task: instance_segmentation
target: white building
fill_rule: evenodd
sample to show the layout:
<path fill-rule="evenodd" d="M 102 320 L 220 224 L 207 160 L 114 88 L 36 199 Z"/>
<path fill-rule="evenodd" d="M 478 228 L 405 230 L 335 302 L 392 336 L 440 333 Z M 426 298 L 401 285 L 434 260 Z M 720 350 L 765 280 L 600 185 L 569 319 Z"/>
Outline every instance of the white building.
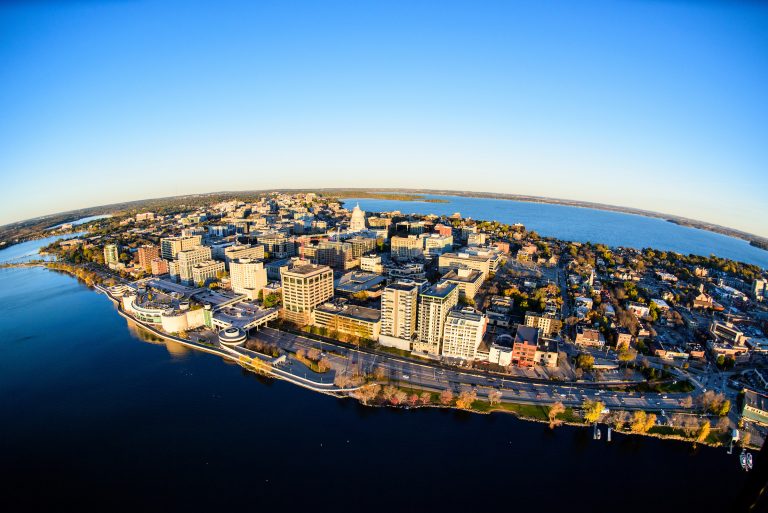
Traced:
<path fill-rule="evenodd" d="M 366 230 L 365 212 L 360 208 L 358 203 L 354 208 L 352 212 L 349 228 L 349 231 L 353 232 L 357 232 Z"/>
<path fill-rule="evenodd" d="M 448 314 L 445 322 L 441 355 L 445 357 L 466 360 L 475 360 L 477 350 L 483 339 L 488 321 L 486 316 L 470 308 L 459 310 L 451 310 Z"/>
<path fill-rule="evenodd" d="M 395 283 L 388 286 L 384 289 L 381 299 L 381 331 L 379 339 L 379 343 L 383 345 L 410 351 L 412 339 L 416 331 L 419 288 L 416 284 Z"/>
<path fill-rule="evenodd" d="M 453 283 L 440 282 L 420 294 L 420 298 L 417 327 L 418 331 L 418 338 L 413 344 L 413 351 L 429 354 L 436 356 L 440 354 L 440 349 L 445 321 L 451 309 L 457 305 L 459 297 L 459 288 Z"/>
<path fill-rule="evenodd" d="M 267 283 L 267 272 L 262 261 L 252 259 L 245 258 L 234 260 L 230 262 L 230 280 L 233 291 L 239 294 L 244 294 L 250 299 L 257 299 L 260 291 L 266 287 Z"/>
<path fill-rule="evenodd" d="M 207 260 L 193 265 L 191 269 L 192 273 L 192 283 L 200 286 L 204 286 L 218 278 L 219 273 L 222 273 L 226 270 L 223 262 L 212 260 Z"/>

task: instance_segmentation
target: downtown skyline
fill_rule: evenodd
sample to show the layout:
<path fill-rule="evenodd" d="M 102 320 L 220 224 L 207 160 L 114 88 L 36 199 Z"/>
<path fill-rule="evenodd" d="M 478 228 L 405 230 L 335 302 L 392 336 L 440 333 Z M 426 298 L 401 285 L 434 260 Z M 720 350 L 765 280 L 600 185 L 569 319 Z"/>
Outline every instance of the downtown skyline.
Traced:
<path fill-rule="evenodd" d="M 765 128 L 768 42 L 762 30 L 768 17 L 765 6 L 749 3 L 628 2 L 561 4 L 556 11 L 533 3 L 484 3 L 480 8 L 461 3 L 356 5 L 343 3 L 255 6 L 233 2 L 220 9 L 139 2 L 11 3 L 0 8 L 0 170 L 6 188 L 0 224 L 72 209 L 147 198 L 209 192 L 278 188 L 383 187 L 488 191 L 587 201 L 645 209 L 707 221 L 767 237 Z"/>

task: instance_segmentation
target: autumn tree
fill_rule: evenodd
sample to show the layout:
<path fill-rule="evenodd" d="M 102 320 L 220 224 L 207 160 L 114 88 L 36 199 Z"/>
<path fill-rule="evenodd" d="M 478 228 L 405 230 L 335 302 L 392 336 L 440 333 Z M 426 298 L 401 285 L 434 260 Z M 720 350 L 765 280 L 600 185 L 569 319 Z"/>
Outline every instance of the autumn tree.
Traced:
<path fill-rule="evenodd" d="M 612 413 L 609 420 L 614 429 L 618 430 L 622 430 L 625 426 L 629 420 L 629 414 L 625 411 L 621 410 L 617 410 Z"/>
<path fill-rule="evenodd" d="M 502 395 L 501 391 L 497 390 L 493 390 L 489 392 L 488 397 L 489 402 L 492 406 L 500 403 Z"/>
<path fill-rule="evenodd" d="M 432 397 L 432 395 L 428 392 L 422 392 L 420 395 L 420 402 L 423 404 L 427 404 L 431 403 Z"/>
<path fill-rule="evenodd" d="M 642 434 L 647 433 L 656 423 L 656 414 L 648 414 L 643 411 L 635 411 L 630 422 L 630 428 L 633 433 Z"/>
<path fill-rule="evenodd" d="M 473 390 L 469 391 L 461 391 L 456 401 L 456 407 L 463 409 L 470 409 L 473 404 L 477 398 L 477 393 Z"/>
<path fill-rule="evenodd" d="M 576 360 L 576 364 L 577 368 L 582 369 L 588 371 L 592 369 L 594 365 L 595 361 L 594 356 L 586 353 L 582 353 L 577 356 Z"/>
<path fill-rule="evenodd" d="M 709 421 L 704 421 L 701 425 L 698 431 L 696 441 L 697 443 L 701 443 L 705 441 L 708 437 L 710 433 L 711 427 Z"/>
<path fill-rule="evenodd" d="M 593 401 L 589 399 L 585 399 L 582 405 L 582 407 L 584 414 L 584 420 L 588 423 L 592 423 L 597 422 L 600 418 L 605 407 L 604 403 L 600 401 Z"/>
<path fill-rule="evenodd" d="M 379 393 L 381 389 L 380 385 L 374 384 L 367 384 L 356 390 L 351 393 L 351 395 L 359 400 L 366 405 L 371 401 L 376 398 Z"/>
<path fill-rule="evenodd" d="M 557 416 L 565 412 L 565 408 L 562 402 L 557 401 L 549 407 L 548 413 L 549 425 L 550 429 L 555 429 L 553 428 L 563 423 L 561 419 L 557 419 Z"/>
<path fill-rule="evenodd" d="M 454 394 L 448 389 L 444 390 L 440 393 L 440 403 L 445 406 L 449 405 L 453 402 Z"/>
<path fill-rule="evenodd" d="M 682 398 L 680 403 L 683 408 L 692 408 L 693 404 L 693 400 L 691 396 L 690 395 Z"/>

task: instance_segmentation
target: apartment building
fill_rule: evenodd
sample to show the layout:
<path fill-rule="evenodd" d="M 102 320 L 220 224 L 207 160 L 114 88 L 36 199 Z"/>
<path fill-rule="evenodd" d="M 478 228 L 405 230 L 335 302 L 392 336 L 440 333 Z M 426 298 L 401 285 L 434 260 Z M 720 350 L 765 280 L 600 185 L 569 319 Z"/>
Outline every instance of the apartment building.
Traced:
<path fill-rule="evenodd" d="M 420 352 L 436 356 L 440 354 L 444 324 L 450 310 L 457 305 L 459 297 L 459 289 L 454 283 L 439 282 L 420 294 L 417 329 L 419 338 L 413 343 L 413 352 Z"/>
<path fill-rule="evenodd" d="M 412 339 L 416 333 L 419 292 L 419 286 L 414 283 L 394 283 L 384 289 L 381 298 L 381 333 L 378 341 L 383 345 L 410 351 Z"/>
<path fill-rule="evenodd" d="M 244 258 L 240 258 L 231 261 L 229 265 L 230 275 L 230 281 L 232 289 L 235 293 L 246 295 L 250 299 L 257 299 L 260 291 L 264 289 L 267 285 L 267 272 L 262 261 L 256 259 Z"/>
<path fill-rule="evenodd" d="M 446 318 L 444 329 L 441 356 L 449 358 L 453 358 L 470 361 L 475 359 L 478 347 L 481 343 L 486 330 L 488 320 L 486 316 L 471 308 L 454 309 L 449 312 Z"/>

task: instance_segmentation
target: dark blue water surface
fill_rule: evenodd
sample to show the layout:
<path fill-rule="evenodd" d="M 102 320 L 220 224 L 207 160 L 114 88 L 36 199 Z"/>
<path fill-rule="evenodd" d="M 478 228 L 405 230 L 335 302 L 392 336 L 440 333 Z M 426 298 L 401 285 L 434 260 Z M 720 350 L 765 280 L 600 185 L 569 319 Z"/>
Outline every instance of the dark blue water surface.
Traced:
<path fill-rule="evenodd" d="M 768 251 L 751 246 L 743 240 L 689 227 L 685 227 L 660 219 L 630 214 L 569 206 L 498 199 L 426 195 L 426 197 L 444 199 L 448 203 L 433 203 L 421 201 L 384 200 L 361 198 L 344 199 L 347 208 L 351 208 L 358 202 L 363 210 L 376 212 L 398 210 L 404 213 L 447 215 L 460 212 L 462 216 L 485 220 L 494 220 L 509 224 L 520 223 L 544 236 L 572 241 L 601 243 L 616 247 L 620 246 L 640 248 L 651 247 L 667 251 L 708 256 L 711 254 L 768 268 Z"/>
<path fill-rule="evenodd" d="M 520 421 L 509 415 L 475 415 L 435 409 L 408 411 L 366 408 L 352 401 L 323 396 L 283 382 L 264 381 L 216 357 L 150 341 L 117 314 L 111 302 L 70 277 L 40 268 L 0 270 L 0 472 L 2 511 L 112 511 L 133 508 L 142 511 L 229 511 L 244 508 L 249 511 L 485 511 L 726 511 L 744 487 L 745 478 L 735 455 L 728 456 L 724 449 L 692 448 L 690 444 L 617 435 L 611 443 L 592 441 L 589 429 L 562 427 L 552 431 L 542 424 Z"/>

